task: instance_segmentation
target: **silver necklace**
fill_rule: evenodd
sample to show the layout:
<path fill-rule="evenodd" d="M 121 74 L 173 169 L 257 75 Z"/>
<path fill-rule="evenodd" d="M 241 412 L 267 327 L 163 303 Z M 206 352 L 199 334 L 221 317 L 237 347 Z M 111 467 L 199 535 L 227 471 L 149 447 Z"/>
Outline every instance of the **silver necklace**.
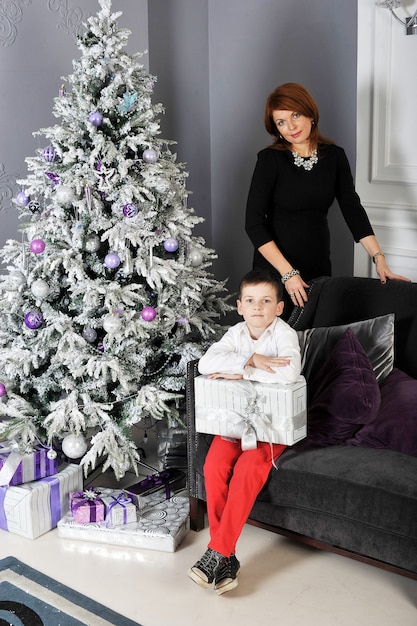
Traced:
<path fill-rule="evenodd" d="M 294 159 L 294 164 L 298 167 L 302 167 L 306 170 L 310 171 L 318 161 L 317 151 L 316 149 L 312 151 L 310 158 L 304 158 L 299 155 L 296 151 L 291 151 Z"/>

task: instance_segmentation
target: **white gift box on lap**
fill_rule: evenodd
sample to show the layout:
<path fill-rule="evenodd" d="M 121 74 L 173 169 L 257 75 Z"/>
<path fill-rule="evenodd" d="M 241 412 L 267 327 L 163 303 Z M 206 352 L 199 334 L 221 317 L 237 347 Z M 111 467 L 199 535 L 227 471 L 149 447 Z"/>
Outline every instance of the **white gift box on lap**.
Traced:
<path fill-rule="evenodd" d="M 70 464 L 56 474 L 42 479 L 17 486 L 5 487 L 0 487 L 0 528 L 18 535 L 31 539 L 35 539 L 55 527 L 62 516 L 69 511 L 69 492 L 82 489 L 83 481 L 82 470 L 79 465 Z"/>
<path fill-rule="evenodd" d="M 293 445 L 307 436 L 307 391 L 305 378 L 301 377 L 297 382 L 290 384 L 264 383 L 241 380 L 213 379 L 201 375 L 194 378 L 195 392 L 195 420 L 197 432 L 220 435 L 224 437 L 239 439 L 245 438 L 252 439 L 250 434 L 254 429 L 258 441 L 288 445 Z M 255 447 L 249 444 L 245 448 Z"/>
<path fill-rule="evenodd" d="M 169 552 L 174 552 L 180 544 L 190 529 L 189 510 L 189 498 L 180 496 L 175 496 L 170 499 L 160 502 L 138 514 L 137 521 L 120 526 L 109 526 L 104 522 L 81 524 L 77 523 L 71 515 L 67 515 L 58 522 L 58 533 L 61 538 L 80 540 L 137 548 L 141 548 Z"/>

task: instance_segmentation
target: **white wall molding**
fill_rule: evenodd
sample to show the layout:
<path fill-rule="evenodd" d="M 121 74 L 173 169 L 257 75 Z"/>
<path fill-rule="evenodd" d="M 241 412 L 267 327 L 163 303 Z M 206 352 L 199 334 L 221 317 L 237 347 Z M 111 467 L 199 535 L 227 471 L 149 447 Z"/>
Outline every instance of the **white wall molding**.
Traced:
<path fill-rule="evenodd" d="M 405 132 L 414 114 L 417 91 L 413 68 L 417 59 L 417 37 L 406 36 L 400 26 L 388 11 L 378 8 L 375 13 L 374 34 L 374 62 L 373 91 L 374 95 L 372 133 L 373 140 L 372 151 L 372 182 L 387 182 L 395 184 L 417 184 L 417 132 Z"/>
<path fill-rule="evenodd" d="M 417 36 L 407 36 L 401 26 L 386 9 L 375 6 L 374 0 L 358 0 L 357 145 L 356 187 L 372 224 L 377 238 L 393 272 L 407 276 L 417 283 L 417 127 L 414 123 L 417 94 L 417 83 L 413 77 L 417 56 Z M 376 277 L 375 267 L 361 246 L 356 245 L 354 257 L 354 275 Z M 413 0 L 407 11 L 414 11 L 417 7 L 417 0 Z"/>

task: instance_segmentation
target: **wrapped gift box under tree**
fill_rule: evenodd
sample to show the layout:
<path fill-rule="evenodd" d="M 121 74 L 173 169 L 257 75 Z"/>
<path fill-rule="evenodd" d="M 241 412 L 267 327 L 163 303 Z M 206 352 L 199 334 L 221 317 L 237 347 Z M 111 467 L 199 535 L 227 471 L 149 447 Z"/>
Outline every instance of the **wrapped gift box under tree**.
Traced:
<path fill-rule="evenodd" d="M 189 512 L 189 498 L 180 496 L 175 496 L 170 499 L 155 504 L 139 514 L 136 522 L 114 527 L 107 526 L 105 521 L 96 523 L 78 524 L 70 514 L 66 516 L 58 522 L 58 533 L 61 538 L 102 543 L 170 552 L 174 552 L 180 544 L 190 529 Z"/>
<path fill-rule="evenodd" d="M 184 471 L 176 468 L 171 468 L 157 472 L 149 465 L 141 463 L 148 469 L 156 473 L 149 474 L 146 478 L 135 484 L 125 488 L 124 491 L 132 500 L 140 511 L 159 502 L 169 499 L 174 495 L 186 488 L 186 475 Z"/>
<path fill-rule="evenodd" d="M 10 442 L 2 442 L 0 445 L 0 486 L 13 486 L 33 481 L 56 474 L 58 470 L 57 455 L 55 451 L 50 448 L 39 446 L 35 447 L 32 451 L 22 452 L 14 447 Z"/>
<path fill-rule="evenodd" d="M 58 522 L 69 510 L 69 492 L 82 489 L 83 481 L 82 468 L 78 465 L 70 464 L 54 475 L 17 486 L 5 487 L 0 487 L 0 528 L 7 531 L 29 538 L 34 539 L 56 527 Z"/>

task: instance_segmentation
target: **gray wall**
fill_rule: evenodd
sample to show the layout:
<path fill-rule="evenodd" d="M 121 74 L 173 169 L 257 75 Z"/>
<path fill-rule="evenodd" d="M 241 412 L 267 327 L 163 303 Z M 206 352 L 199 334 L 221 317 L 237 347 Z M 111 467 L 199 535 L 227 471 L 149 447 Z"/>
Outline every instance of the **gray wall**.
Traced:
<path fill-rule="evenodd" d="M 0 246 L 9 238 L 16 238 L 18 225 L 17 212 L 10 199 L 19 191 L 15 183 L 16 178 L 23 178 L 27 174 L 25 157 L 35 155 L 35 149 L 45 147 L 45 138 L 31 136 L 34 131 L 60 122 L 52 114 L 53 98 L 57 96 L 59 88 L 62 83 L 61 77 L 72 73 L 72 60 L 81 56 L 74 40 L 76 33 L 82 31 L 82 23 L 100 10 L 97 0 L 71 0 L 59 3 L 48 0 L 0 0 L 0 137 Z M 127 50 L 132 53 L 148 49 L 147 0 L 113 0 L 113 12 L 124 10 L 118 24 L 132 31 Z M 143 63 L 148 68 L 148 56 L 143 56 Z"/>
<path fill-rule="evenodd" d="M 119 23 L 130 29 L 129 51 L 133 53 L 149 48 L 149 69 L 157 78 L 155 99 L 165 106 L 166 112 L 162 119 L 162 136 L 178 141 L 177 151 L 189 174 L 190 205 L 207 221 L 195 229 L 219 255 L 214 271 L 219 278 L 230 277 L 229 286 L 233 292 L 241 275 L 251 267 L 252 249 L 243 227 L 246 198 L 257 151 L 270 142 L 263 128 L 263 110 L 266 96 L 276 85 L 286 81 L 302 82 L 313 93 L 321 109 L 321 130 L 344 146 L 353 166 L 355 161 L 356 111 L 356 0 L 337 1 L 329 0 L 145 0 L 113 0 L 113 11 L 123 10 Z M 28 0 L 24 3 L 0 0 L 0 20 L 3 26 L 0 36 L 0 100 L 1 112 L 0 183 L 0 246 L 9 237 L 16 237 L 17 214 L 10 204 L 10 196 L 18 192 L 12 180 L 26 173 L 25 157 L 33 155 L 36 148 L 43 147 L 42 138 L 33 138 L 32 133 L 42 127 L 57 123 L 51 112 L 63 76 L 72 71 L 72 60 L 80 55 L 74 41 L 74 16 L 83 20 L 100 9 L 96 0 L 73 0 L 63 3 L 73 14 L 60 15 L 50 0 Z M 353 244 L 344 224 L 335 210 L 332 220 L 335 274 L 352 274 Z M 8 20 L 6 10 L 11 3 L 16 9 L 15 17 Z"/>
<path fill-rule="evenodd" d="M 166 113 L 162 121 L 163 135 L 176 140 L 179 159 L 187 163 L 192 206 L 207 219 L 201 231 L 210 246 L 216 248 L 219 258 L 215 268 L 217 278 L 230 277 L 229 287 L 234 290 L 239 279 L 251 266 L 252 247 L 244 231 L 244 216 L 247 192 L 257 152 L 270 142 L 263 126 L 263 110 L 267 95 L 280 83 L 292 81 L 303 83 L 317 100 L 321 114 L 321 130 L 345 148 L 354 170 L 356 143 L 356 1 L 312 0 L 152 0 L 149 4 L 149 35 L 150 71 L 158 76 L 156 98 L 166 105 Z M 353 266 L 353 244 L 351 236 L 337 210 L 332 210 L 331 217 L 334 273 L 351 275 Z"/>

